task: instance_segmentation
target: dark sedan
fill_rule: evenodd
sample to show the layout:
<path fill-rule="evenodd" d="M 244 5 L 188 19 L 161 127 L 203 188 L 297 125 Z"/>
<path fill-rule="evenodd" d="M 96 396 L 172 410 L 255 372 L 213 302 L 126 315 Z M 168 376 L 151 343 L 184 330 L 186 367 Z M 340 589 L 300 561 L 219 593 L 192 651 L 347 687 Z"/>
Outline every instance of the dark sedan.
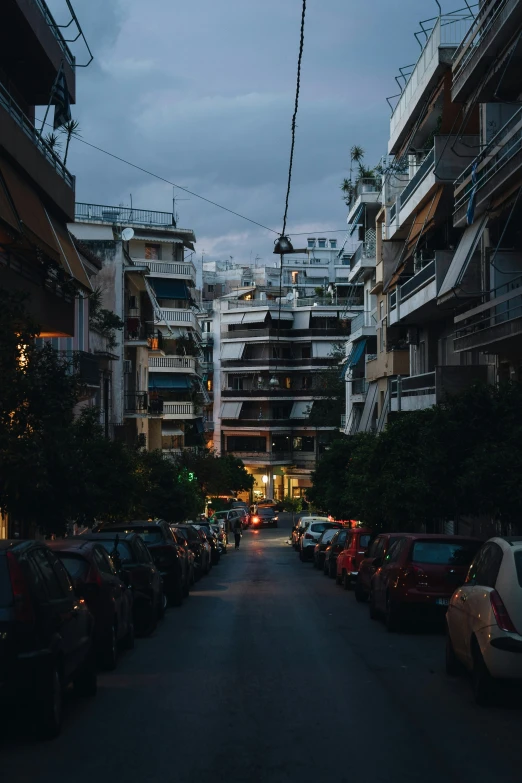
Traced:
<path fill-rule="evenodd" d="M 339 528 L 332 526 L 324 531 L 318 541 L 314 548 L 313 557 L 313 563 L 315 568 L 322 570 L 324 566 L 326 548 L 330 545 L 332 539 Z"/>
<path fill-rule="evenodd" d="M 258 507 L 257 512 L 251 516 L 252 529 L 258 529 L 262 527 L 278 527 L 278 515 L 272 507 Z"/>

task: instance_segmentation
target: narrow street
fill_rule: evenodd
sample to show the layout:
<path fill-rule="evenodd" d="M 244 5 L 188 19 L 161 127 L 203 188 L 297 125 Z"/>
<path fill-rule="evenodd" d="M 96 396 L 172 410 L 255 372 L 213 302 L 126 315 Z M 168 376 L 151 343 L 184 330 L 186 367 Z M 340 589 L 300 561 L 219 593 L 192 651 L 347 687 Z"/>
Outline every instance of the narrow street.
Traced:
<path fill-rule="evenodd" d="M 10 737 L 0 748 L 3 780 L 21 783 L 41 783 L 70 779 L 75 783 L 148 782 L 173 779 L 185 783 L 214 781 L 279 783 L 356 780 L 437 783 L 519 781 L 522 707 L 480 709 L 474 706 L 467 681 L 449 681 L 444 672 L 444 637 L 441 633 L 387 634 L 383 626 L 370 620 L 367 608 L 307 564 L 302 564 L 286 542 L 289 523 L 283 529 L 245 533 L 239 553 L 231 550 L 209 577 L 198 584 L 181 609 L 170 609 L 162 626 L 122 659 L 115 673 L 100 676 L 98 697 L 87 703 L 70 701 L 63 733 L 56 741 L 36 744 Z"/>

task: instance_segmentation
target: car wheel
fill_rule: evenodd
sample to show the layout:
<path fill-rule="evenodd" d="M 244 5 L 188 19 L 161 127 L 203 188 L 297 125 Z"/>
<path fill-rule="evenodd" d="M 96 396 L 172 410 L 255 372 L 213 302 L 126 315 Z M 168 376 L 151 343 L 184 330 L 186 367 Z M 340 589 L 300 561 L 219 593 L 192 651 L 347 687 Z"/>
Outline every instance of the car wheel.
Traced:
<path fill-rule="evenodd" d="M 159 596 L 157 611 L 157 616 L 159 620 L 164 618 L 168 603 L 167 598 L 165 594 L 162 590 Z"/>
<path fill-rule="evenodd" d="M 375 600 L 373 590 L 370 589 L 369 600 L 369 615 L 372 620 L 377 620 L 379 616 L 375 603 Z"/>
<path fill-rule="evenodd" d="M 342 581 L 344 589 L 348 591 L 351 590 L 352 585 L 351 583 L 351 579 L 349 575 L 345 570 L 343 573 L 343 579 Z"/>
<path fill-rule="evenodd" d="M 180 576 L 176 583 L 173 590 L 169 593 L 168 597 L 168 601 L 170 605 L 175 607 L 179 607 L 183 604 L 184 586 Z"/>
<path fill-rule="evenodd" d="M 94 653 L 90 653 L 80 673 L 73 679 L 73 686 L 77 696 L 90 698 L 97 694 L 97 675 L 96 662 Z"/>
<path fill-rule="evenodd" d="M 336 577 L 336 563 L 331 563 L 330 561 L 329 565 L 328 572 L 329 577 L 333 579 L 334 578 Z"/>
<path fill-rule="evenodd" d="M 341 585 L 343 582 L 345 576 L 344 572 L 340 575 L 336 572 L 335 576 L 335 580 L 337 585 Z"/>
<path fill-rule="evenodd" d="M 146 637 L 153 633 L 156 627 L 158 619 L 158 610 L 150 600 L 143 598 L 135 600 L 134 607 L 134 624 L 135 632 L 138 637 Z M 162 595 L 162 600 L 163 602 L 163 593 Z"/>
<path fill-rule="evenodd" d="M 396 632 L 399 628 L 399 611 L 397 607 L 393 603 L 390 597 L 388 595 L 386 602 L 385 623 L 387 631 L 391 633 Z"/>
<path fill-rule="evenodd" d="M 355 589 L 354 593 L 356 601 L 362 603 L 366 602 L 368 599 L 368 594 L 362 589 L 358 583 L 356 583 Z"/>
<path fill-rule="evenodd" d="M 323 565 L 323 574 L 326 576 L 330 575 L 329 574 L 329 567 L 327 562 L 326 559 Z"/>
<path fill-rule="evenodd" d="M 299 558 L 301 562 L 305 562 L 305 558 L 303 550 L 300 550 L 299 553 Z"/>
<path fill-rule="evenodd" d="M 462 666 L 455 653 L 449 632 L 449 630 L 447 630 L 445 653 L 445 666 L 446 674 L 451 677 L 456 677 L 462 673 Z"/>
<path fill-rule="evenodd" d="M 35 735 L 42 739 L 52 739 L 58 736 L 60 732 L 62 723 L 63 689 L 60 672 L 56 665 L 51 670 L 47 684 L 43 689 L 39 691 L 36 701 L 31 708 L 31 720 Z"/>
<path fill-rule="evenodd" d="M 122 648 L 126 650 L 130 650 L 134 648 L 135 644 L 135 634 L 133 620 L 129 620 L 129 627 L 128 631 L 126 635 L 122 641 Z"/>
<path fill-rule="evenodd" d="M 473 693 L 476 704 L 480 706 L 490 706 L 493 700 L 495 683 L 488 670 L 481 653 L 478 644 L 474 638 L 472 645 L 472 655 L 473 659 L 472 680 Z"/>
<path fill-rule="evenodd" d="M 110 629 L 106 636 L 101 654 L 100 665 L 106 670 L 110 671 L 115 669 L 117 664 L 117 632 L 116 623 L 114 620 Z"/>

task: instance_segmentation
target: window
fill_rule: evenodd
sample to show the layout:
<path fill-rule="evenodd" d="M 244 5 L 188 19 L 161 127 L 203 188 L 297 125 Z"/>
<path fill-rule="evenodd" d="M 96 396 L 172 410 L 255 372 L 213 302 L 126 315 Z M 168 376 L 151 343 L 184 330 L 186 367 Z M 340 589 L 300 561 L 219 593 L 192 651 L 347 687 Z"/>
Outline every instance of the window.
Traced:
<path fill-rule="evenodd" d="M 272 452 L 290 452 L 290 436 L 281 435 L 279 436 L 273 436 L 272 443 Z"/>
<path fill-rule="evenodd" d="M 209 284 L 208 283 L 207 288 L 208 293 L 214 293 L 214 285 Z"/>
<path fill-rule="evenodd" d="M 121 563 L 128 563 L 134 560 L 131 549 L 128 543 L 123 541 L 118 542 L 117 550 Z M 115 540 L 104 540 L 99 542 L 99 543 L 106 551 L 109 556 L 115 551 Z"/>
<path fill-rule="evenodd" d="M 73 592 L 73 585 L 68 573 L 60 559 L 53 554 L 53 561 L 54 569 L 56 573 L 61 587 L 66 596 L 69 593 Z"/>
<path fill-rule="evenodd" d="M 101 573 L 112 575 L 115 573 L 112 564 L 107 555 L 102 548 L 95 548 L 93 551 L 93 557 L 96 565 Z"/>
<path fill-rule="evenodd" d="M 139 558 L 141 563 L 153 563 L 152 557 L 148 549 L 142 541 L 138 537 L 135 541 L 135 547 Z"/>
<path fill-rule="evenodd" d="M 145 244 L 145 260 L 161 260 L 161 245 L 157 244 Z"/>
<path fill-rule="evenodd" d="M 312 388 L 312 377 L 310 376 L 303 376 L 301 382 L 301 388 L 307 390 Z"/>
<path fill-rule="evenodd" d="M 292 284 L 296 285 L 298 282 L 298 271 L 292 271 L 291 274 L 291 278 Z"/>
<path fill-rule="evenodd" d="M 398 538 L 389 549 L 385 558 L 385 564 L 389 563 L 396 562 L 400 557 L 403 547 L 408 539 Z"/>
<path fill-rule="evenodd" d="M 236 390 L 242 390 L 243 388 L 243 384 L 244 378 L 241 376 L 230 376 L 229 379 L 229 388 Z"/>
<path fill-rule="evenodd" d="M 267 452 L 266 437 L 255 436 L 227 436 L 227 452 Z"/>
<path fill-rule="evenodd" d="M 337 247 L 337 239 L 330 239 L 329 241 L 331 250 L 332 249 L 336 249 Z"/>
<path fill-rule="evenodd" d="M 207 363 L 212 363 L 213 359 L 213 352 L 209 349 L 205 349 L 204 352 L 204 362 Z"/>
<path fill-rule="evenodd" d="M 83 557 L 63 552 L 60 556 L 61 561 L 65 567 L 70 577 L 74 580 L 84 580 L 89 569 L 89 564 Z"/>
<path fill-rule="evenodd" d="M 325 238 L 322 238 L 318 239 L 318 247 L 321 248 L 326 248 L 327 246 L 327 241 Z"/>
<path fill-rule="evenodd" d="M 311 346 L 303 346 L 302 348 L 301 357 L 304 359 L 310 359 L 311 357 Z"/>
<path fill-rule="evenodd" d="M 372 544 L 370 549 L 369 556 L 374 558 L 378 557 L 382 557 L 384 550 L 384 539 L 378 537 Z"/>
<path fill-rule="evenodd" d="M 64 598 L 64 593 L 57 576 L 53 568 L 51 557 L 49 553 L 42 549 L 38 549 L 31 555 L 41 576 L 47 595 L 50 600 L 59 600 Z"/>
<path fill-rule="evenodd" d="M 344 530 L 341 530 L 337 538 L 336 542 L 336 546 L 344 547 L 347 540 L 348 535 L 348 531 Z"/>
<path fill-rule="evenodd" d="M 382 323 L 379 329 L 378 328 L 379 342 L 379 351 L 381 354 L 384 350 L 384 330 L 383 325 Z"/>
<path fill-rule="evenodd" d="M 315 248 L 316 244 L 315 238 L 308 238 L 308 248 L 310 249 Z"/>
<path fill-rule="evenodd" d="M 292 384 L 291 377 L 285 377 L 284 380 L 284 388 L 288 390 L 289 390 L 292 388 Z"/>
<path fill-rule="evenodd" d="M 468 583 L 475 583 L 481 586 L 494 588 L 503 558 L 503 553 L 501 548 L 495 543 L 488 543 L 481 548 L 470 567 L 466 581 Z"/>
<path fill-rule="evenodd" d="M 384 316 L 384 303 L 382 299 L 379 304 L 379 316 L 380 320 L 382 320 Z"/>
<path fill-rule="evenodd" d="M 426 541 L 418 540 L 414 542 L 411 557 L 411 561 L 414 563 L 467 566 L 469 565 L 480 546 L 480 542 L 464 541 L 424 540 Z"/>
<path fill-rule="evenodd" d="M 207 386 L 207 390 L 208 392 L 212 392 L 213 390 L 213 379 L 207 379 L 206 386 Z"/>
<path fill-rule="evenodd" d="M 293 447 L 294 451 L 314 452 L 315 448 L 315 437 L 303 437 L 299 436 L 293 438 Z"/>
<path fill-rule="evenodd" d="M 202 322 L 202 331 L 205 333 L 210 333 L 211 331 L 212 322 L 209 320 L 207 320 Z"/>

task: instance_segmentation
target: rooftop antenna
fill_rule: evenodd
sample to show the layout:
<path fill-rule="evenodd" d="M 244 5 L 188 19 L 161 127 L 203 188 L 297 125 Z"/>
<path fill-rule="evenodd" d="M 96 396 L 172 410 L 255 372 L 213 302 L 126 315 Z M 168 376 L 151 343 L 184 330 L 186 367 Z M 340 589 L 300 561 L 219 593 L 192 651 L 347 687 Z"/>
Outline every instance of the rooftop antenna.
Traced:
<path fill-rule="evenodd" d="M 177 212 L 176 211 L 176 201 L 187 201 L 192 199 L 184 198 L 177 198 L 175 194 L 175 188 L 173 185 L 173 200 L 172 198 L 173 205 L 172 209 L 173 213 L 174 226 L 177 227 L 177 224 L 179 220 L 179 216 Z"/>

